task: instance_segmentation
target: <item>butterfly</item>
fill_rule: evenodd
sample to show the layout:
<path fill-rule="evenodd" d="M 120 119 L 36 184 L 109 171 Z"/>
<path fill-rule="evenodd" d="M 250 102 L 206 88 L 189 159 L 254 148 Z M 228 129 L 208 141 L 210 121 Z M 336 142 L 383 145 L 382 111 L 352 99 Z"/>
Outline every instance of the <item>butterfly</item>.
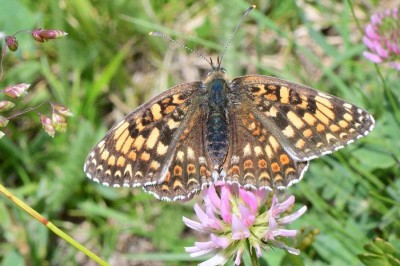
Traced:
<path fill-rule="evenodd" d="M 181 84 L 169 89 L 140 106 L 115 125 L 88 155 L 84 167 L 87 177 L 106 186 L 117 187 L 141 187 L 147 192 L 159 199 L 172 201 L 187 199 L 206 186 L 219 181 L 238 184 L 249 189 L 284 189 L 301 180 L 311 160 L 333 152 L 368 134 L 374 128 L 374 119 L 368 112 L 339 98 L 306 86 L 273 77 L 258 75 L 241 76 L 229 81 L 221 64 L 224 52 L 216 63 L 206 59 L 211 67 L 205 80 Z M 253 7 L 246 11 L 241 20 Z"/>

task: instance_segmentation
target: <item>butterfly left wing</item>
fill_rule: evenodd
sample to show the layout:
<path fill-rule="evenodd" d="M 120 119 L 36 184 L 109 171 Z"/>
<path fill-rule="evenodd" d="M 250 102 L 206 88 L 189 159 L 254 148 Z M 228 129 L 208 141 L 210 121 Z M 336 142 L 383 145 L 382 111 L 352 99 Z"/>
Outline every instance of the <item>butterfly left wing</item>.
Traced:
<path fill-rule="evenodd" d="M 200 105 L 202 82 L 194 82 L 176 86 L 157 96 L 136 109 L 110 130 L 107 134 L 93 149 L 88 156 L 84 166 L 84 170 L 89 178 L 106 186 L 121 187 L 133 187 L 149 185 L 159 183 L 165 177 L 174 154 L 176 144 L 188 125 L 192 116 Z"/>

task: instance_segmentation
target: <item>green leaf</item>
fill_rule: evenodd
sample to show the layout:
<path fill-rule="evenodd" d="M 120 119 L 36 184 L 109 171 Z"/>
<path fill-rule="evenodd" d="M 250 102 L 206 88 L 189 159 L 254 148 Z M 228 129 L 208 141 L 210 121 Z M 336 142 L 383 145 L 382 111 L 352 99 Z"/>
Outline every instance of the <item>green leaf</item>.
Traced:
<path fill-rule="evenodd" d="M 364 248 L 368 253 L 359 254 L 358 257 L 365 265 L 370 266 L 381 265 L 386 266 L 391 266 L 400 265 L 399 255 L 400 254 L 394 246 L 388 242 L 380 238 L 375 238 L 371 243 L 367 243 Z"/>
<path fill-rule="evenodd" d="M 21 266 L 25 265 L 24 260 L 24 258 L 18 253 L 14 250 L 4 253 L 2 254 L 7 254 L 3 257 L 2 261 L 1 266 L 7 266 L 11 265 L 16 266 Z"/>
<path fill-rule="evenodd" d="M 393 254 L 397 251 L 395 247 L 388 242 L 380 238 L 375 238 L 373 242 L 384 254 Z"/>
<path fill-rule="evenodd" d="M 361 254 L 357 257 L 367 266 L 390 266 L 390 265 L 385 258 L 379 255 L 371 254 Z"/>

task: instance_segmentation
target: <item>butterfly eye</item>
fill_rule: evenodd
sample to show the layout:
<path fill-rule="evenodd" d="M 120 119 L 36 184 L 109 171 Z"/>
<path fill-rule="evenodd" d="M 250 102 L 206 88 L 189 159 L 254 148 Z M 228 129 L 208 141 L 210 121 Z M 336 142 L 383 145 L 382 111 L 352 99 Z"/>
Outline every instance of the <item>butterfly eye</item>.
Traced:
<path fill-rule="evenodd" d="M 220 69 L 222 73 L 226 73 L 226 69 L 224 68 L 220 68 Z"/>
<path fill-rule="evenodd" d="M 209 76 L 215 71 L 212 69 L 207 72 L 207 76 Z"/>

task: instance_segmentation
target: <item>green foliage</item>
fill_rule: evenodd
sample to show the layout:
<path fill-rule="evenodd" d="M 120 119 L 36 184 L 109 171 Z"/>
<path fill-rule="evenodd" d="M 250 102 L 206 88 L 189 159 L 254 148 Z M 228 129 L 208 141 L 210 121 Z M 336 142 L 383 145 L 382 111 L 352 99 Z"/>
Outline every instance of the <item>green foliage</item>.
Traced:
<path fill-rule="evenodd" d="M 15 108 L 24 108 L 52 99 L 69 107 L 75 116 L 68 119 L 68 131 L 52 139 L 42 132 L 37 116 L 31 113 L 10 121 L 0 142 L 0 182 L 28 204 L 91 250 L 115 265 L 138 265 L 144 261 L 162 261 L 166 265 L 194 265 L 198 263 L 184 253 L 184 248 L 200 238 L 182 224 L 182 216 L 193 217 L 192 205 L 201 198 L 185 203 L 170 203 L 160 202 L 138 189 L 121 189 L 105 188 L 86 179 L 82 167 L 87 154 L 111 125 L 152 96 L 175 84 L 202 79 L 209 66 L 200 58 L 162 39 L 149 37 L 148 32 L 159 31 L 173 36 L 208 57 L 220 53 L 243 12 L 250 5 L 244 0 L 227 1 L 96 1 L 92 0 L 54 1 L 1 1 L 0 16 L 0 31 L 10 34 L 22 29 L 45 28 L 59 29 L 69 33 L 65 38 L 40 45 L 21 35 L 18 52 L 7 55 L 4 64 L 5 76 L 0 83 L 2 88 L 10 84 L 24 82 L 33 84 L 29 96 L 20 101 Z M 316 229 L 320 232 L 312 238 L 305 237 L 298 245 L 302 250 L 301 255 L 294 258 L 281 251 L 271 250 L 263 257 L 261 265 L 358 265 L 362 262 L 370 266 L 373 257 L 392 264 L 379 243 L 369 244 L 366 254 L 362 247 L 376 237 L 388 240 L 392 248 L 400 249 L 400 141 L 400 112 L 396 105 L 399 98 L 398 71 L 380 66 L 384 85 L 374 65 L 363 58 L 362 32 L 358 30 L 347 2 L 333 1 L 255 1 L 257 7 L 245 21 L 227 52 L 224 65 L 230 77 L 256 73 L 275 76 L 302 83 L 343 98 L 368 110 L 376 119 L 376 127 L 372 133 L 343 150 L 313 161 L 302 182 L 291 187 L 289 192 L 296 194 L 298 205 L 308 205 L 308 212 L 292 226 Z M 39 223 L 16 207 L 6 197 L 0 197 L 0 265 L 87 265 L 88 259 L 51 233 Z M 353 7 L 362 26 L 377 9 L 354 3 Z"/>
<path fill-rule="evenodd" d="M 379 265 L 386 266 L 396 266 L 400 265 L 400 252 L 394 246 L 380 238 L 375 238 L 372 243 L 367 243 L 364 247 L 366 253 L 360 254 L 358 255 L 359 259 L 363 262 L 364 265 L 371 266 Z"/>

